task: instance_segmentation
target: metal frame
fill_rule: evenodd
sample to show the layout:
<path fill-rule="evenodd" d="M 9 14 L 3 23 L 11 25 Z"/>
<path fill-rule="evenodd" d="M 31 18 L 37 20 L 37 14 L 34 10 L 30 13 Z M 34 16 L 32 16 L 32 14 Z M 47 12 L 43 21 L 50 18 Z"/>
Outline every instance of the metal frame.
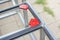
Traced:
<path fill-rule="evenodd" d="M 41 20 L 40 15 L 39 17 L 36 11 L 35 11 L 31 5 L 27 2 L 26 3 L 29 7 L 29 9 L 33 16 L 37 18 L 39 21 L 40 23 L 41 21 L 42 27 L 42 28 L 50 40 L 56 40 L 55 36 L 53 34 L 49 29 L 44 22 L 43 20 L 42 22 L 42 18 Z"/>
<path fill-rule="evenodd" d="M 26 26 L 28 23 L 28 15 L 26 10 L 23 10 L 24 19 L 23 19 L 21 14 L 20 11 L 21 10 L 18 10 L 16 11 L 21 19 L 21 20 L 23 23 L 25 27 L 26 27 Z M 33 33 L 30 33 L 29 35 L 31 39 L 32 40 L 36 40 L 35 34 L 34 36 Z M 18 4 L 18 0 L 12 0 L 13 6 L 14 6 Z M 25 2 L 27 0 L 22 0 L 22 2 Z"/>
<path fill-rule="evenodd" d="M 22 4 L 19 4 L 14 6 L 1 10 L 0 9 L 0 13 L 2 13 L 13 9 L 18 7 L 20 7 L 18 6 Z"/>
<path fill-rule="evenodd" d="M 25 23 L 25 27 L 26 29 L 26 25 L 28 24 L 28 14 L 27 10 L 23 10 L 23 12 Z M 29 33 L 29 35 L 31 39 L 32 40 L 37 40 L 34 34 L 33 33 Z M 26 2 L 26 0 L 22 0 L 22 4 L 24 2 Z"/>
<path fill-rule="evenodd" d="M 11 12 L 7 14 L 8 13 L 0 15 L 0 19 L 2 19 L 13 15 L 17 13 L 17 12 L 14 11 L 14 12 L 11 13 Z"/>
<path fill-rule="evenodd" d="M 29 27 L 25 28 L 12 32 L 8 34 L 6 34 L 2 36 L 0 36 L 0 40 L 7 40 L 14 39 L 18 37 L 20 37 L 27 34 L 32 32 L 36 30 L 41 28 L 41 25 L 37 25 L 37 28 L 36 26 L 31 28 Z"/>
<path fill-rule="evenodd" d="M 24 26 L 25 22 L 23 16 L 21 14 L 19 9 L 16 9 L 16 11 L 23 24 Z M 14 6 L 18 4 L 18 0 L 11 0 L 13 5 Z"/>
<path fill-rule="evenodd" d="M 23 2 L 23 4 L 27 4 L 29 7 L 29 9 L 33 16 L 37 18 L 39 22 L 40 22 L 42 23 L 36 26 L 31 28 L 29 27 L 24 28 L 24 30 L 19 31 L 21 30 L 13 32 L 9 34 L 4 35 L 0 37 L 1 40 L 5 40 L 6 39 L 7 40 L 8 38 L 8 40 L 12 38 L 14 39 L 15 38 L 19 36 L 23 36 L 23 35 L 31 32 L 37 29 L 38 29 L 42 28 L 50 40 L 56 40 L 55 36 L 53 34 L 49 29 L 49 27 L 48 29 L 45 23 L 44 23 L 40 17 L 40 16 L 37 15 L 37 13 L 33 8 L 28 2 Z M 0 11 L 0 13 L 13 9 L 19 7 L 20 3 L 19 5 L 14 6 L 10 8 Z"/>
<path fill-rule="evenodd" d="M 25 26 L 25 28 L 28 22 L 28 18 L 27 17 L 28 15 L 26 10 L 23 10 L 24 16 L 24 20 L 20 12 L 20 10 L 18 10 L 18 11 L 7 14 L 7 13 L 0 16 L 0 19 L 10 16 L 14 14 L 18 14 L 21 20 Z M 29 36 L 31 37 L 31 40 L 36 40 L 35 34 L 34 36 L 31 32 Z M 14 6 L 18 4 L 18 0 L 11 0 L 13 5 Z M 25 1 L 27 0 L 22 0 L 22 2 Z M 25 23 L 24 21 L 25 18 Z"/>
<path fill-rule="evenodd" d="M 0 0 L 0 4 L 2 4 L 10 1 L 11 0 Z"/>

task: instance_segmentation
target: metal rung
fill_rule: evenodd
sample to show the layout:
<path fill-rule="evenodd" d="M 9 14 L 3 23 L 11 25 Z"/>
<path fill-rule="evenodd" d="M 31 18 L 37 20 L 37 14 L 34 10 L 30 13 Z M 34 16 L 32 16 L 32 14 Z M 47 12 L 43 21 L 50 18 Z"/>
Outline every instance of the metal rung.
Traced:
<path fill-rule="evenodd" d="M 0 4 L 2 4 L 10 1 L 11 0 L 0 0 Z"/>
<path fill-rule="evenodd" d="M 18 30 L 10 33 L 6 34 L 2 36 L 0 36 L 0 40 L 4 40 L 15 39 L 16 37 L 20 37 L 27 34 L 32 32 L 36 30 L 41 28 L 41 25 L 40 24 L 31 28 L 29 27 Z"/>
<path fill-rule="evenodd" d="M 15 8 L 19 7 L 19 5 L 15 5 L 17 6 L 13 6 L 2 10 L 0 10 L 0 13 L 2 13 L 10 10 Z"/>
<path fill-rule="evenodd" d="M 25 2 L 23 3 L 28 5 L 29 12 L 30 11 L 31 12 L 33 16 L 37 18 L 39 22 L 40 22 L 42 23 L 38 25 L 31 28 L 29 27 L 25 28 L 22 30 L 18 30 L 14 32 L 1 36 L 0 35 L 0 40 L 6 40 L 13 39 L 19 36 L 19 37 L 29 33 L 35 30 L 42 28 L 50 40 L 56 40 L 56 39 L 52 32 L 48 29 L 46 25 L 42 20 L 40 17 L 39 15 L 38 17 L 38 14 L 28 2 Z M 1 10 L 0 13 L 13 9 L 19 7 L 20 3 L 19 5 L 17 5 L 7 9 Z M 42 24 L 42 25 L 41 26 L 41 24 Z"/>
<path fill-rule="evenodd" d="M 15 12 L 12 12 L 0 15 L 0 19 L 2 19 L 9 16 L 16 14 L 18 12 L 13 11 Z"/>

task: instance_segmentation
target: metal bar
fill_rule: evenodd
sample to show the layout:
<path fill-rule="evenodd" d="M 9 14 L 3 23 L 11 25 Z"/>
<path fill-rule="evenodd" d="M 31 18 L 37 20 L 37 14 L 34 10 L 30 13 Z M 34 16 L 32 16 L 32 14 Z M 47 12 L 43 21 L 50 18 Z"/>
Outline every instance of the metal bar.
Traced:
<path fill-rule="evenodd" d="M 26 2 L 26 0 L 22 0 L 22 2 Z"/>
<path fill-rule="evenodd" d="M 29 3 L 26 3 L 29 7 L 30 12 L 32 13 L 34 17 L 38 18 L 38 20 L 42 23 L 42 27 L 47 36 L 48 36 L 50 40 L 56 40 L 56 37 L 52 34 L 54 33 L 50 32 L 50 30 L 46 27 L 48 26 L 44 26 L 47 24 L 44 24 L 44 23 L 37 14 L 37 13 Z"/>
<path fill-rule="evenodd" d="M 0 40 L 7 40 L 14 39 L 18 37 L 20 37 L 27 34 L 32 32 L 41 28 L 41 25 L 40 24 L 31 28 L 30 27 L 24 28 L 21 30 L 22 29 L 12 32 L 2 36 L 0 36 Z"/>
<path fill-rule="evenodd" d="M 26 3 L 29 7 L 29 9 L 33 16 L 37 18 L 39 22 L 41 22 L 43 25 L 44 23 L 40 17 L 39 15 L 38 17 L 38 14 L 35 10 L 30 4 L 31 3 L 25 2 L 25 5 Z"/>
<path fill-rule="evenodd" d="M 24 26 L 25 24 L 25 22 L 23 17 L 19 11 L 21 10 L 17 10 L 18 13 L 17 13 L 19 17 L 23 24 Z"/>
<path fill-rule="evenodd" d="M 54 35 L 50 29 L 49 31 L 49 28 L 45 25 L 43 28 L 44 31 L 50 40 L 57 40 L 55 36 Z"/>
<path fill-rule="evenodd" d="M 20 7 L 18 6 L 22 4 L 19 4 L 14 6 L 1 10 L 0 9 L 0 13 L 2 13 L 13 9 L 18 7 Z"/>
<path fill-rule="evenodd" d="M 51 33 L 50 30 L 46 27 L 48 26 L 45 26 L 45 24 L 40 18 L 37 14 L 37 13 L 29 3 L 24 3 L 27 4 L 29 7 L 29 9 L 33 16 L 37 18 L 41 24 L 42 23 L 44 26 L 44 27 L 42 26 L 43 29 L 46 34 L 49 38 L 49 39 L 54 40 L 56 40 L 55 36 L 52 35 L 52 31 Z M 33 30 L 32 27 L 30 30 Z M 27 31 L 31 32 L 29 30 Z M 13 37 L 15 35 L 14 33 Z M 16 6 L 15 5 L 15 7 L 16 7 Z M 14 8 L 14 7 L 13 6 L 13 8 Z M 35 27 L 34 26 L 34 28 L 35 28 Z M 19 34 L 20 34 L 20 33 L 19 32 Z M 24 34 L 24 33 L 23 32 L 23 34 Z M 17 34 L 16 33 L 16 35 L 17 35 Z"/>
<path fill-rule="evenodd" d="M 38 15 L 38 14 L 29 3 L 27 3 L 29 7 L 30 12 L 32 13 L 34 17 L 38 18 L 39 22 L 40 21 L 43 25 L 44 23 Z M 42 28 L 40 31 L 40 40 L 45 40 L 45 34 Z"/>
<path fill-rule="evenodd" d="M 16 11 L 19 17 L 23 24 L 24 26 L 25 22 L 24 19 L 20 12 L 20 9 L 16 9 Z M 18 4 L 18 0 L 12 0 L 13 6 L 14 6 Z"/>
<path fill-rule="evenodd" d="M 27 10 L 23 10 L 23 12 L 25 23 L 25 27 L 28 23 L 28 15 Z"/>
<path fill-rule="evenodd" d="M 26 25 L 28 24 L 28 15 L 27 10 L 23 10 L 23 12 L 25 23 L 25 27 L 26 29 Z M 32 40 L 36 40 L 36 38 L 34 34 L 33 33 L 29 33 L 29 35 L 31 39 Z M 22 0 L 22 4 L 24 2 L 26 2 L 26 0 Z"/>
<path fill-rule="evenodd" d="M 21 20 L 26 28 L 27 23 L 28 24 L 28 15 L 26 10 L 23 10 L 23 13 L 24 13 L 24 19 L 23 19 L 22 15 L 20 14 L 20 10 L 17 10 L 17 12 Z M 36 39 L 35 36 L 32 33 L 29 34 L 32 40 L 34 40 Z M 18 0 L 12 0 L 12 2 L 14 6 L 18 4 Z M 24 1 L 24 0 L 23 1 Z M 26 0 L 25 0 L 26 1 Z M 24 20 L 25 20 L 25 21 Z"/>
<path fill-rule="evenodd" d="M 0 15 L 0 19 L 2 19 L 13 15 L 17 13 L 15 12 L 16 11 L 12 12 Z"/>
<path fill-rule="evenodd" d="M 14 6 L 18 4 L 18 0 L 12 0 L 12 2 L 13 6 Z"/>
<path fill-rule="evenodd" d="M 33 16 L 37 18 L 39 21 L 40 22 L 43 24 L 45 23 L 41 20 L 40 16 L 38 16 L 38 14 L 28 2 L 27 4 L 29 7 L 29 9 Z M 40 31 L 40 40 L 45 40 L 45 34 L 42 28 Z"/>
<path fill-rule="evenodd" d="M 45 33 L 43 29 L 40 29 L 40 40 L 45 40 Z"/>
<path fill-rule="evenodd" d="M 30 7 L 29 8 L 30 12 L 32 13 L 34 17 L 36 17 L 43 25 L 44 23 L 38 15 L 37 13 L 29 3 L 26 4 Z M 45 34 L 42 28 L 40 31 L 40 40 L 45 40 Z"/>
<path fill-rule="evenodd" d="M 11 0 L 0 0 L 0 4 L 2 4 L 10 1 Z"/>

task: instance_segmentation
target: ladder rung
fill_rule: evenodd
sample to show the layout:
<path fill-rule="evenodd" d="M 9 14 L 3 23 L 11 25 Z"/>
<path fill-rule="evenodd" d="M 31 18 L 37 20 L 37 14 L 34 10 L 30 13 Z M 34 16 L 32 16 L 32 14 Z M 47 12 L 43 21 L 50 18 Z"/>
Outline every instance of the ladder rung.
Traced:
<path fill-rule="evenodd" d="M 31 28 L 29 27 L 18 30 L 10 33 L 6 34 L 2 36 L 0 36 L 0 40 L 4 40 L 15 39 L 17 37 L 19 37 L 27 34 L 32 32 L 41 28 L 41 25 L 40 24 L 36 26 Z"/>
<path fill-rule="evenodd" d="M 11 0 L 0 0 L 0 4 L 2 4 L 10 1 Z"/>
<path fill-rule="evenodd" d="M 18 12 L 11 12 L 9 13 L 8 13 L 0 15 L 0 19 L 13 15 L 17 13 Z"/>

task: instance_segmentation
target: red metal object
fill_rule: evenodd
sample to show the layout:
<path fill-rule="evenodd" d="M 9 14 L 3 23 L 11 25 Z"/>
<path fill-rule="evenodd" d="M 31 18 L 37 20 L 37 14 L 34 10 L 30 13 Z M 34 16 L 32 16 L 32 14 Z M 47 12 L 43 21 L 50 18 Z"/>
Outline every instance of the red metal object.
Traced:
<path fill-rule="evenodd" d="M 31 20 L 29 22 L 30 27 L 31 27 L 35 26 L 39 24 L 39 22 L 37 18 L 31 18 Z"/>
<path fill-rule="evenodd" d="M 18 7 L 21 9 L 27 10 L 28 9 L 28 5 L 24 4 L 22 4 Z"/>

